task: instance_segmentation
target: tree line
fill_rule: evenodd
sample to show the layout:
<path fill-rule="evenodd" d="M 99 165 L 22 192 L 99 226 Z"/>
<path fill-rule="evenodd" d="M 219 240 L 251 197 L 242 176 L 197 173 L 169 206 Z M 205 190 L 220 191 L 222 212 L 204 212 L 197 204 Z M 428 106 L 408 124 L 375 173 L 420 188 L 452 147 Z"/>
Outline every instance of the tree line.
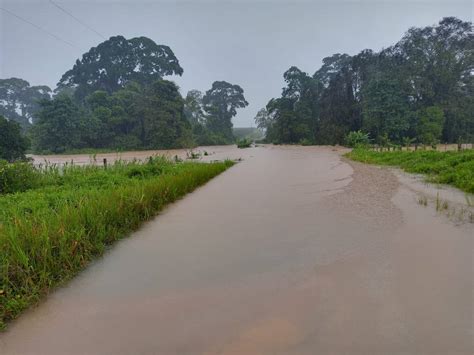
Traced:
<path fill-rule="evenodd" d="M 157 44 L 149 38 L 141 37 L 126 39 L 121 36 L 115 36 L 90 49 L 75 65 L 62 76 L 54 92 L 48 86 L 32 86 L 26 81 L 18 78 L 0 79 L 0 117 L 0 124 L 9 125 L 9 135 L 16 134 L 21 147 L 27 146 L 28 139 L 34 151 L 57 153 L 86 148 L 109 149 L 160 149 L 188 147 L 198 144 L 228 144 L 233 142 L 232 121 L 238 109 L 248 105 L 242 87 L 223 81 L 216 81 L 205 94 L 193 89 L 183 99 L 176 84 L 163 78 L 169 75 L 183 75 L 183 69 L 170 47 Z M 19 154 L 1 153 L 8 148 L 5 129 L 0 135 L 3 142 L 0 157 L 11 159 Z M 20 129 L 27 139 L 19 137 Z"/>
<path fill-rule="evenodd" d="M 354 132 L 368 136 L 373 143 L 383 145 L 391 143 L 402 144 L 416 143 L 423 144 L 435 144 L 439 142 L 474 142 L 474 37 L 472 24 L 453 17 L 442 18 L 437 25 L 420 28 L 410 28 L 396 44 L 377 52 L 367 49 L 354 56 L 346 54 L 335 54 L 324 59 L 321 67 L 312 76 L 293 66 L 284 73 L 285 86 L 280 97 L 271 99 L 255 118 L 257 126 L 266 131 L 266 141 L 276 143 L 330 144 L 344 144 L 349 133 Z"/>

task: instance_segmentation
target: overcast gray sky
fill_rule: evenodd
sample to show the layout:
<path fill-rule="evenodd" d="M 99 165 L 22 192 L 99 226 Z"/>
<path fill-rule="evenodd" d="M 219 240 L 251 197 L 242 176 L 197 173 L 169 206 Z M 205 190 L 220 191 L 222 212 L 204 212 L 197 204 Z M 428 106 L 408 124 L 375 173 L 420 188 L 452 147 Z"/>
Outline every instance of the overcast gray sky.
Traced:
<path fill-rule="evenodd" d="M 171 78 L 180 86 L 183 96 L 190 89 L 208 90 L 214 80 L 224 80 L 241 85 L 250 104 L 246 109 L 240 110 L 233 124 L 238 127 L 251 126 L 256 112 L 272 98 L 279 95 L 284 84 L 281 74 L 294 64 L 311 75 L 320 67 L 322 58 L 337 53 L 355 54 L 366 48 L 379 50 L 396 42 L 409 27 L 434 24 L 447 15 L 471 21 L 474 15 L 474 0 L 392 1 L 388 0 L 331 1 L 231 0 L 212 1 L 200 0 L 189 1 L 77 0 L 55 0 L 62 7 L 106 37 L 119 34 L 126 37 L 147 36 L 159 44 L 170 45 L 184 69 L 183 77 Z M 0 0 L 2 8 L 9 10 L 75 46 L 70 46 L 0 10 L 0 78 L 20 77 L 35 85 L 46 84 L 53 88 L 63 73 L 72 67 L 76 59 L 89 49 L 102 41 L 98 35 L 77 23 L 47 0 Z"/>

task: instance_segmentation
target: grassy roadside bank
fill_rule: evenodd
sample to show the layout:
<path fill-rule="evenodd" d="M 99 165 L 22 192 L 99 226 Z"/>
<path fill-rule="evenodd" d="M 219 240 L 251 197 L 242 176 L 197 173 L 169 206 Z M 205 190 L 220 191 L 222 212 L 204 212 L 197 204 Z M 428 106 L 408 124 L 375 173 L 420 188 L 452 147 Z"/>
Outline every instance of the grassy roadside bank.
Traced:
<path fill-rule="evenodd" d="M 441 152 L 437 151 L 402 151 L 380 152 L 363 149 L 355 149 L 345 155 L 353 160 L 365 163 L 393 166 L 397 166 L 410 173 L 425 174 L 428 182 L 451 185 L 465 192 L 474 193 L 474 150 L 454 151 Z"/>
<path fill-rule="evenodd" d="M 0 196 L 0 328 L 4 328 L 7 321 L 16 317 L 25 309 L 36 302 L 53 288 L 74 276 L 95 258 L 103 253 L 107 246 L 139 227 L 142 222 L 151 218 L 165 206 L 201 185 L 233 165 L 230 161 L 206 164 L 202 163 L 173 163 L 161 158 L 154 158 L 145 163 L 129 163 L 119 162 L 106 168 L 90 166 L 85 167 L 67 166 L 61 169 L 52 167 L 40 171 L 24 165 L 19 168 L 12 168 L 9 175 L 7 164 L 0 168 L 0 183 L 4 185 L 4 192 Z M 5 186 L 12 184 L 17 179 L 15 186 L 5 191 Z"/>

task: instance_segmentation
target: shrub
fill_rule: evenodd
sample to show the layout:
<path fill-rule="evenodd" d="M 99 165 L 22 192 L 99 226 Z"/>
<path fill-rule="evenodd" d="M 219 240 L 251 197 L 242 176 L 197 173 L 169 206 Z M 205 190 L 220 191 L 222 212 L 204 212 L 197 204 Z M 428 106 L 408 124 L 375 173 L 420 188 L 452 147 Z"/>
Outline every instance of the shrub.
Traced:
<path fill-rule="evenodd" d="M 30 163 L 26 162 L 9 163 L 4 160 L 0 160 L 0 195 L 10 193 L 25 191 L 39 185 L 41 180 L 41 176 L 37 169 Z"/>
<path fill-rule="evenodd" d="M 314 142 L 308 139 L 308 138 L 304 138 L 300 140 L 299 144 L 303 146 L 309 146 L 314 145 Z"/>
<path fill-rule="evenodd" d="M 245 139 L 238 140 L 237 143 L 237 147 L 243 149 L 243 148 L 247 148 L 251 147 L 252 142 L 250 140 L 243 138 Z"/>
<path fill-rule="evenodd" d="M 21 130 L 19 124 L 13 121 L 9 121 L 0 115 L 0 158 L 11 162 L 17 160 L 21 160 L 25 158 L 25 153 L 29 146 L 29 143 L 27 139 L 21 135 Z"/>
<path fill-rule="evenodd" d="M 360 131 L 353 131 L 348 133 L 345 139 L 346 143 L 348 146 L 353 148 L 357 147 L 361 147 L 369 145 L 370 142 L 369 135 L 359 130 Z"/>

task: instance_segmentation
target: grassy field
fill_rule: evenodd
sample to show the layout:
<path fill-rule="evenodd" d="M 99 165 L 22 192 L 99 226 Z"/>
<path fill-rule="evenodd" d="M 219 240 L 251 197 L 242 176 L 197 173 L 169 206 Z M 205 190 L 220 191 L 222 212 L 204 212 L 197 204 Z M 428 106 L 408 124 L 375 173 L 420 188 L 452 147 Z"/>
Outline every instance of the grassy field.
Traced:
<path fill-rule="evenodd" d="M 106 168 L 91 166 L 84 167 L 72 166 L 58 167 L 54 166 L 44 167 L 40 170 L 27 163 L 12 164 L 0 163 L 0 328 L 4 328 L 7 321 L 14 318 L 56 286 L 69 279 L 88 265 L 90 261 L 104 253 L 107 246 L 139 227 L 142 222 L 151 218 L 167 204 L 181 197 L 230 167 L 233 163 L 229 161 L 208 164 L 200 163 L 173 163 L 161 158 L 152 158 L 146 163 L 133 163 L 118 162 Z"/>
<path fill-rule="evenodd" d="M 371 164 L 397 166 L 408 172 L 413 173 L 425 174 L 429 182 L 452 185 L 468 193 L 474 193 L 474 150 L 454 151 L 441 152 L 439 151 L 401 151 L 379 152 L 363 149 L 356 149 L 345 155 L 353 160 Z"/>

